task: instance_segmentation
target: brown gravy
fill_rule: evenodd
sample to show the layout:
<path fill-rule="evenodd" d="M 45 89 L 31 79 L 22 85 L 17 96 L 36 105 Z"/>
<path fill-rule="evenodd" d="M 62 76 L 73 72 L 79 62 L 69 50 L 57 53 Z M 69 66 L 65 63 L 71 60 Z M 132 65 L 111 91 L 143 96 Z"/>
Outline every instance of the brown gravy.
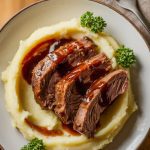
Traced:
<path fill-rule="evenodd" d="M 47 128 L 38 126 L 38 125 L 33 124 L 30 120 L 26 119 L 25 118 L 25 122 L 32 128 L 36 130 L 42 134 L 48 136 L 59 136 L 63 135 L 63 132 L 62 131 L 57 129 L 58 130 L 48 130 Z"/>
<path fill-rule="evenodd" d="M 42 134 L 46 136 L 60 136 L 64 134 L 62 130 L 57 129 L 51 130 L 46 129 L 48 128 L 43 127 L 33 124 L 30 120 L 26 118 L 25 121 L 32 129 L 34 129 Z M 81 134 L 76 131 L 74 130 L 73 129 L 71 125 L 67 125 L 63 124 L 62 125 L 63 130 L 64 130 L 70 134 L 70 135 L 74 136 L 78 136 Z"/>
<path fill-rule="evenodd" d="M 72 39 L 60 39 L 58 40 L 54 39 L 50 39 L 52 40 L 48 40 L 41 43 L 37 45 L 33 48 L 30 51 L 24 58 L 22 62 L 22 72 L 23 78 L 28 82 L 26 83 L 31 84 L 32 71 L 35 66 L 36 66 L 39 61 L 43 59 L 46 55 L 58 48 L 67 42 L 71 40 Z"/>

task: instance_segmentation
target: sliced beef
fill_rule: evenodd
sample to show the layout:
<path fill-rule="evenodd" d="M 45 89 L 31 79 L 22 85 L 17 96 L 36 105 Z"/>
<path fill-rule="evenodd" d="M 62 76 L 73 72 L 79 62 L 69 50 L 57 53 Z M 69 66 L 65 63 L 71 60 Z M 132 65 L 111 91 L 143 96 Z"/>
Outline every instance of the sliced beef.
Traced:
<path fill-rule="evenodd" d="M 110 73 L 103 78 L 101 79 L 96 80 L 90 87 L 87 92 L 85 97 L 83 101 L 80 105 L 78 110 L 76 114 L 76 116 L 74 120 L 74 124 L 73 128 L 77 131 L 84 134 L 89 138 L 93 137 L 96 127 L 100 120 L 101 113 L 121 94 L 122 94 L 126 91 L 128 83 L 128 81 L 127 72 L 123 70 L 120 69 Z"/>
<path fill-rule="evenodd" d="M 55 91 L 55 95 L 56 103 L 55 112 L 61 120 L 63 123 L 68 124 L 72 123 L 75 115 L 81 102 L 81 100 L 86 91 L 94 80 L 98 77 L 103 76 L 110 71 L 111 67 L 111 63 L 109 59 L 107 58 L 105 54 L 101 53 L 84 62 L 69 73 L 64 77 L 56 84 Z"/>
<path fill-rule="evenodd" d="M 93 41 L 86 37 L 83 38 L 79 40 L 75 40 L 65 44 L 66 45 L 61 46 L 57 49 L 48 54 L 48 55 L 37 64 L 33 70 L 32 75 L 32 86 L 34 94 L 36 101 L 40 104 L 42 108 L 47 109 L 52 109 L 53 107 L 53 103 L 55 100 L 55 85 L 62 77 L 63 76 L 74 67 L 79 64 L 83 61 L 97 54 L 97 49 Z"/>

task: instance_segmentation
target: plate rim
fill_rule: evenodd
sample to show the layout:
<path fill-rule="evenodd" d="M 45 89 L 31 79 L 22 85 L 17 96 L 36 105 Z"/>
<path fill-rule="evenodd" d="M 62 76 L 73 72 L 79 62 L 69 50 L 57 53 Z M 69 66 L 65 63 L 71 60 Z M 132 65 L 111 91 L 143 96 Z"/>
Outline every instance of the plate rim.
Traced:
<path fill-rule="evenodd" d="M 149 51 L 150 53 L 150 46 L 148 42 L 145 38 L 142 32 L 131 20 L 120 11 L 116 8 L 102 1 L 96 0 L 89 0 L 87 1 L 95 2 L 95 3 L 103 5 L 109 8 L 120 15 L 127 21 L 131 24 L 129 25 L 133 25 L 131 26 L 134 27 L 139 34 L 141 36 Z M 39 0 L 39 1 L 31 3 L 30 5 L 23 8 L 18 11 L 4 23 L 0 29 L 0 34 L 2 33 L 5 28 L 10 24 L 8 23 L 11 23 L 15 18 L 26 10 L 34 6 L 35 5 L 48 1 L 51 1 L 49 0 Z M 144 141 L 147 136 L 149 131 L 150 131 L 150 128 L 149 128 L 144 136 L 144 137 L 138 145 L 137 148 L 141 146 L 142 142 Z"/>
<path fill-rule="evenodd" d="M 103 5 L 109 8 L 114 11 L 120 15 L 132 25 L 140 35 L 144 41 L 150 53 L 150 46 L 148 42 L 145 38 L 141 30 L 136 26 L 135 25 L 133 22 L 120 11 L 116 8 L 102 1 L 94 0 L 87 0 L 90 1 L 95 2 L 95 3 Z M 46 1 L 51 1 L 49 0 L 42 0 L 35 2 L 31 4 L 30 5 L 23 8 L 17 12 L 4 23 L 0 29 L 0 35 L 2 31 L 7 27 L 9 23 L 13 21 L 13 19 L 17 17 L 19 14 L 23 13 L 23 12 L 31 7 L 40 3 L 42 3 Z"/>
<path fill-rule="evenodd" d="M 148 49 L 150 53 L 150 46 L 148 42 L 145 38 L 142 32 L 132 21 L 119 10 L 116 8 L 102 1 L 94 0 L 88 0 L 99 4 L 101 4 L 111 9 L 120 15 L 132 25 L 140 35 L 144 41 L 148 48 Z M 141 22 L 139 19 L 138 20 Z"/>

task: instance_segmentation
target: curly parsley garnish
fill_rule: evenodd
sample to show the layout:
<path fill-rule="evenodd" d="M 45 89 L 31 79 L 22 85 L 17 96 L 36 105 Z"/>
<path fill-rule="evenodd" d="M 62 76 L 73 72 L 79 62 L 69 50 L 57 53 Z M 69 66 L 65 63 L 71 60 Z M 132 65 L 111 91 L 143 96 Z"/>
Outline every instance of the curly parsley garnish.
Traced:
<path fill-rule="evenodd" d="M 103 31 L 107 24 L 106 23 L 102 17 L 98 16 L 94 17 L 92 12 L 87 11 L 87 12 L 82 15 L 80 19 L 80 22 L 82 27 L 86 27 L 90 29 L 91 31 L 95 33 L 99 33 Z"/>
<path fill-rule="evenodd" d="M 136 58 L 134 54 L 132 49 L 128 48 L 124 47 L 126 46 L 122 46 L 116 50 L 115 54 L 116 60 L 118 64 L 125 68 L 129 68 L 130 66 L 136 62 Z"/>
<path fill-rule="evenodd" d="M 46 150 L 42 140 L 37 139 L 39 138 L 35 138 L 28 143 L 28 144 L 21 148 L 21 150 Z"/>

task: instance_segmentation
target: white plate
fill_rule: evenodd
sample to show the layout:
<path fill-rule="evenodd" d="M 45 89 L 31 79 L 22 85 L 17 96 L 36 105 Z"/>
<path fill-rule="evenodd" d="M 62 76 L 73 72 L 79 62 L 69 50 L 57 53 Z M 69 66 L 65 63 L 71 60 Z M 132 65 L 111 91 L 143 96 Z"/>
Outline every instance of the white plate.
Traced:
<path fill-rule="evenodd" d="M 93 12 L 97 15 L 101 16 L 106 20 L 108 25 L 106 31 L 111 34 L 120 42 L 133 49 L 138 60 L 137 64 L 137 68 L 133 69 L 134 91 L 136 100 L 138 104 L 139 108 L 138 112 L 134 113 L 120 133 L 115 139 L 106 149 L 113 150 L 135 150 L 144 138 L 150 126 L 150 114 L 149 116 L 150 108 L 150 85 L 149 81 L 150 71 L 150 54 L 147 46 L 145 42 L 137 30 L 122 16 L 113 10 L 101 4 L 95 2 L 84 0 L 48 0 L 36 4 L 24 10 L 13 18 L 7 24 L 0 32 L 0 74 L 5 69 L 9 62 L 13 57 L 19 45 L 19 41 L 27 38 L 32 32 L 38 28 L 51 25 L 57 23 L 61 21 L 68 20 L 74 17 L 78 17 L 84 12 L 88 10 Z M 15 129 L 11 125 L 10 117 L 6 111 L 4 101 L 4 91 L 2 82 L 0 82 L 0 143 L 4 146 L 6 150 L 19 150 L 26 142 L 22 135 Z"/>

